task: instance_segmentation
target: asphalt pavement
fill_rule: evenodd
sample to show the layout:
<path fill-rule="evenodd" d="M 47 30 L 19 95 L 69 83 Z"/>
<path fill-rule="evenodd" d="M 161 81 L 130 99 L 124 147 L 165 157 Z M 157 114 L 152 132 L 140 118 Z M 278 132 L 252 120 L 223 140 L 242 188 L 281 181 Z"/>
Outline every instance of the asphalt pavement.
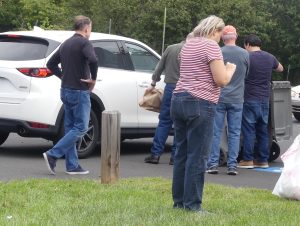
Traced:
<path fill-rule="evenodd" d="M 23 138 L 15 134 L 11 134 L 7 141 L 0 147 L 0 181 L 7 181 L 19 179 L 40 178 L 61 179 L 84 178 L 95 179 L 100 181 L 100 165 L 101 161 L 99 152 L 86 159 L 81 159 L 80 164 L 91 172 L 89 175 L 71 176 L 65 173 L 64 159 L 58 160 L 55 176 L 49 175 L 42 156 L 43 152 L 52 147 L 52 142 L 41 139 Z M 168 164 L 170 156 L 172 138 L 169 138 L 165 153 L 162 156 L 158 165 L 148 164 L 144 163 L 144 159 L 149 153 L 153 139 L 146 139 L 127 140 L 121 144 L 120 174 L 120 178 L 137 177 L 155 177 L 172 178 L 172 171 L 173 167 Z M 274 187 L 280 175 L 279 170 L 283 166 L 279 158 L 274 162 L 270 163 L 271 169 L 276 169 L 272 171 L 261 171 L 245 169 L 238 169 L 238 176 L 230 176 L 226 174 L 226 167 L 219 167 L 220 172 L 216 175 L 206 174 L 206 182 L 221 184 L 237 187 L 251 187 L 272 190 Z"/>

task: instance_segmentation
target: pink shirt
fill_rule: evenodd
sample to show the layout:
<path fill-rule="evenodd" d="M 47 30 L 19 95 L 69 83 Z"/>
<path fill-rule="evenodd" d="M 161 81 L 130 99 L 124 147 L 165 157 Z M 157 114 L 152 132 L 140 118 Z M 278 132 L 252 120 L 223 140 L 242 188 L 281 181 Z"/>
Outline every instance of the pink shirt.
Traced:
<path fill-rule="evenodd" d="M 217 87 L 215 82 L 214 82 L 209 63 L 213 60 L 223 60 L 222 52 L 218 44 L 213 40 L 201 37 L 197 37 L 189 40 L 183 47 L 181 53 L 180 77 L 175 88 L 174 93 L 187 92 L 193 96 L 199 98 L 215 103 L 217 103 L 219 98 L 220 92 L 220 87 Z"/>

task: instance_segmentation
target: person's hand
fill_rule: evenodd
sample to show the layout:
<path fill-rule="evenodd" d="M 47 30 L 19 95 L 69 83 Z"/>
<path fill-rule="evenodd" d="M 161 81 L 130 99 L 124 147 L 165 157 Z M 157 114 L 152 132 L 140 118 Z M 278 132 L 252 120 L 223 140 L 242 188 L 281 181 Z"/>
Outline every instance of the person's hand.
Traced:
<path fill-rule="evenodd" d="M 234 73 L 236 69 L 236 65 L 232 63 L 228 62 L 226 64 L 226 70 L 228 71 L 232 71 L 230 72 Z"/>
<path fill-rule="evenodd" d="M 81 81 L 87 83 L 89 87 L 89 90 L 92 91 L 93 90 L 96 83 L 96 80 L 88 79 L 81 79 Z"/>
<path fill-rule="evenodd" d="M 226 66 L 227 75 L 229 76 L 229 81 L 230 81 L 236 69 L 236 65 L 232 63 L 228 62 L 227 62 L 225 66 Z"/>
<path fill-rule="evenodd" d="M 150 85 L 146 90 L 150 92 L 155 89 L 155 86 Z"/>
<path fill-rule="evenodd" d="M 154 79 L 151 83 L 151 85 L 145 90 L 149 91 L 149 92 L 154 90 L 156 85 L 156 81 Z"/>

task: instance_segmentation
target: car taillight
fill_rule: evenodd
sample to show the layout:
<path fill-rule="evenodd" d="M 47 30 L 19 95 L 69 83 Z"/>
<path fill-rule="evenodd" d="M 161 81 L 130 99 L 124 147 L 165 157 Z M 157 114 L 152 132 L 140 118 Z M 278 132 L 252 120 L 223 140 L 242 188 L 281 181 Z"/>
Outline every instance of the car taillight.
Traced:
<path fill-rule="evenodd" d="M 12 34 L 8 34 L 7 37 L 14 38 L 20 38 L 20 36 L 18 35 Z"/>
<path fill-rule="evenodd" d="M 34 77 L 45 78 L 43 77 L 48 77 L 52 75 L 52 72 L 47 68 L 18 68 L 17 70 L 24 74 L 28 76 Z"/>
<path fill-rule="evenodd" d="M 30 126 L 30 127 L 35 128 L 49 128 L 49 125 L 48 124 L 44 124 L 35 122 L 28 122 Z"/>

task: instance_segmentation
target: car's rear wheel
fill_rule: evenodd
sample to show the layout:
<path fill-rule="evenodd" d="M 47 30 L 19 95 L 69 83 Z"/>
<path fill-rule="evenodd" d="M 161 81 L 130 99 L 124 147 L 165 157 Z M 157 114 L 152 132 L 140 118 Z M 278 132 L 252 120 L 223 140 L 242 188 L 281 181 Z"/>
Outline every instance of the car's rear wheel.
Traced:
<path fill-rule="evenodd" d="M 100 134 L 100 126 L 97 118 L 95 113 L 92 108 L 91 110 L 89 122 L 88 129 L 85 135 L 78 141 L 77 145 L 77 149 L 78 157 L 81 158 L 85 158 L 92 154 L 95 149 L 97 146 Z M 61 128 L 58 135 L 53 142 L 55 144 L 58 142 L 61 137 L 63 137 L 64 133 L 64 128 L 63 123 L 62 121 Z"/>
<path fill-rule="evenodd" d="M 0 145 L 2 145 L 7 139 L 9 135 L 9 133 L 5 132 L 0 132 Z"/>
<path fill-rule="evenodd" d="M 298 112 L 293 112 L 293 114 L 296 120 L 300 121 L 300 113 Z"/>

